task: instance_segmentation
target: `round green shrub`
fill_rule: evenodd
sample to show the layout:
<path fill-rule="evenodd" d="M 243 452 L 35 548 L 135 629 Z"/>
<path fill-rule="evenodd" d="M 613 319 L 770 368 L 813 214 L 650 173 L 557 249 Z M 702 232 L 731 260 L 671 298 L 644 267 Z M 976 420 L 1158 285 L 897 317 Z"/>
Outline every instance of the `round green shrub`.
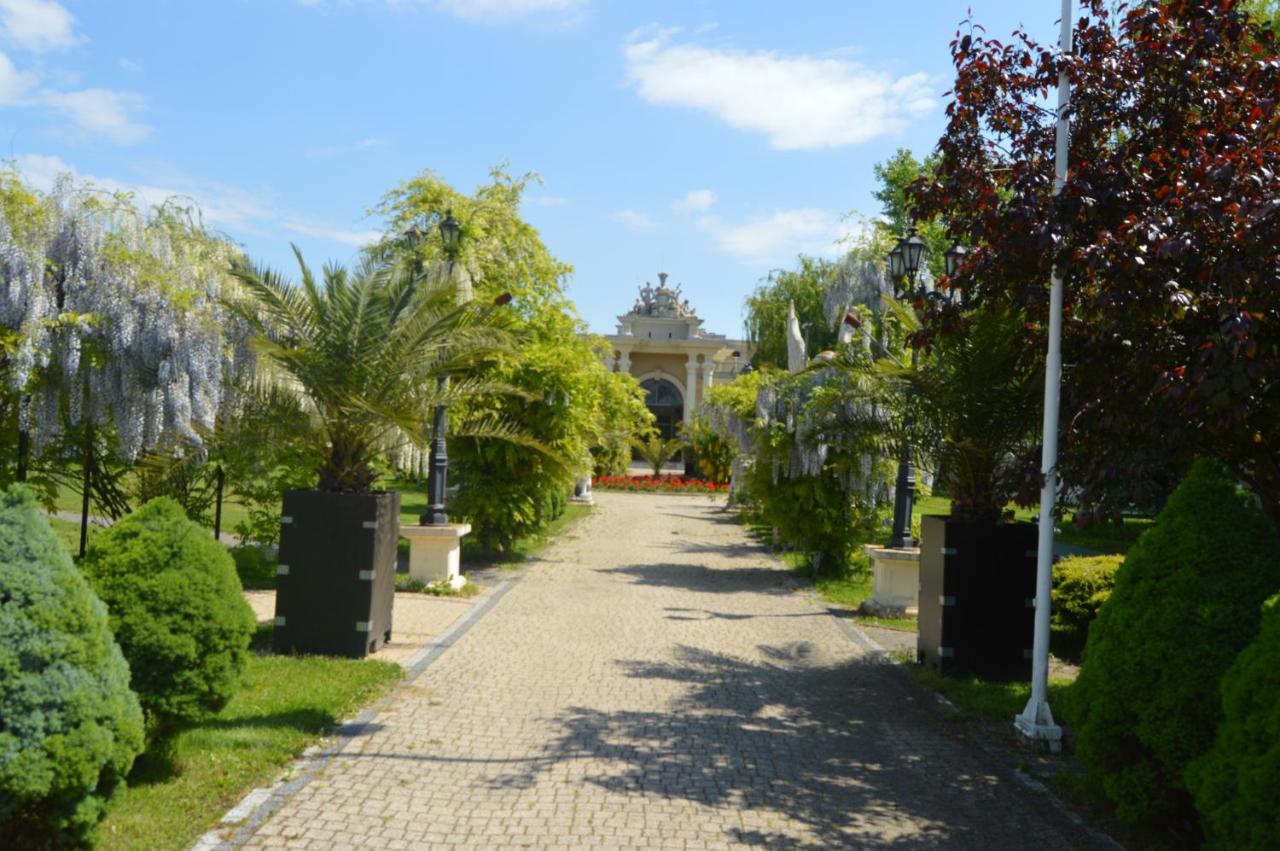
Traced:
<path fill-rule="evenodd" d="M 165 497 L 150 501 L 97 537 L 84 560 L 84 568 L 109 610 L 111 626 L 132 669 L 132 686 L 138 695 L 156 738 L 182 725 L 201 720 L 225 706 L 244 667 L 256 620 L 243 595 L 232 557 L 207 531 L 188 519 L 178 503 Z"/>
<path fill-rule="evenodd" d="M 1218 463 L 1203 460 L 1196 463 L 1150 529 L 1139 539 L 1116 574 L 1114 590 L 1090 627 L 1081 672 L 1068 700 L 1067 716 L 1077 732 L 1079 757 L 1125 821 L 1178 833 L 1197 830 L 1184 775 L 1188 763 L 1208 750 L 1222 714 L 1217 685 L 1237 655 L 1257 634 L 1261 602 L 1280 586 L 1280 542 L 1274 529 Z"/>
<path fill-rule="evenodd" d="M 1223 678 L 1220 690 L 1224 717 L 1212 750 L 1189 766 L 1187 777 L 1208 839 L 1207 848 L 1237 851 L 1280 848 L 1280 594 L 1271 598 L 1264 606 L 1261 630 L 1256 640 L 1242 652 Z"/>
<path fill-rule="evenodd" d="M 40 847 L 88 842 L 114 791 L 118 788 L 144 744 L 143 717 L 137 698 L 129 689 L 129 668 L 109 630 L 107 612 L 56 537 L 28 489 L 17 485 L 0 493 L 0 833 L 7 847 Z"/>
<path fill-rule="evenodd" d="M 1124 559 L 1121 555 L 1084 556 L 1066 557 L 1052 567 L 1052 625 L 1055 632 L 1060 634 L 1078 651 L 1084 645 L 1090 623 L 1095 619 L 1102 605 L 1109 597 L 1114 585 L 1115 575 Z"/>

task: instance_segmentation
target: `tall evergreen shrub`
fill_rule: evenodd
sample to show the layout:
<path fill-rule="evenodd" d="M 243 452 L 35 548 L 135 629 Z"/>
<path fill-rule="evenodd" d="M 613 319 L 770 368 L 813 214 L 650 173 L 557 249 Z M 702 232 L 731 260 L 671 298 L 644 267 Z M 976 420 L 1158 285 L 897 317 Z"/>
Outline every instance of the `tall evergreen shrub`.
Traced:
<path fill-rule="evenodd" d="M 152 736 L 161 737 L 183 725 L 201 720 L 225 706 L 247 661 L 247 649 L 256 623 L 244 596 L 231 555 L 204 529 L 188 519 L 177 501 L 158 497 L 98 536 L 84 559 L 85 570 L 110 611 L 111 626 L 132 669 L 132 684 L 147 714 Z"/>
<path fill-rule="evenodd" d="M 1191 797 L 1183 776 L 1189 762 L 1208 751 L 1222 715 L 1218 684 L 1237 655 L 1257 635 L 1261 603 L 1280 586 L 1280 538 L 1218 462 L 1198 461 L 1149 530 L 1129 553 L 1116 575 L 1114 591 L 1090 627 L 1081 672 L 1068 707 L 1068 717 L 1078 733 L 1078 754 L 1125 821 L 1178 831 L 1195 830 Z"/>
<path fill-rule="evenodd" d="M 1187 777 L 1207 838 L 1206 848 L 1236 851 L 1249 851 L 1280 848 L 1280 594 L 1265 603 L 1259 637 L 1239 656 L 1223 678 L 1220 690 L 1224 716 L 1212 750 L 1189 766 Z"/>
<path fill-rule="evenodd" d="M 0 493 L 0 837 L 7 848 L 26 848 L 78 844 L 89 840 L 108 803 L 143 746 L 143 716 L 136 696 L 129 690 L 129 668 L 109 630 L 107 612 L 52 531 L 29 490 L 18 485 Z"/>

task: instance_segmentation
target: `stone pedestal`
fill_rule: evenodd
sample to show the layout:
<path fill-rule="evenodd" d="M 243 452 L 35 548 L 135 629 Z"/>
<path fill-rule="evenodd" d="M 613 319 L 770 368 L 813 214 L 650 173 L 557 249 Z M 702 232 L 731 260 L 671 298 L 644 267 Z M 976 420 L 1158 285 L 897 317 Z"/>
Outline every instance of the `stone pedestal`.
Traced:
<path fill-rule="evenodd" d="M 592 492 L 592 478 L 589 472 L 587 474 L 577 477 L 574 484 L 574 491 L 571 501 L 575 503 L 589 505 L 594 505 L 594 500 Z"/>
<path fill-rule="evenodd" d="M 471 524 L 445 524 L 441 525 L 417 525 L 400 527 L 400 535 L 410 541 L 409 576 L 429 584 L 447 581 L 454 589 L 466 584 L 460 570 L 461 538 L 470 532 Z"/>
<path fill-rule="evenodd" d="M 889 548 L 866 544 L 864 551 L 871 557 L 873 564 L 873 597 L 863 605 L 869 609 L 888 616 L 918 616 L 918 606 L 920 548 Z"/>

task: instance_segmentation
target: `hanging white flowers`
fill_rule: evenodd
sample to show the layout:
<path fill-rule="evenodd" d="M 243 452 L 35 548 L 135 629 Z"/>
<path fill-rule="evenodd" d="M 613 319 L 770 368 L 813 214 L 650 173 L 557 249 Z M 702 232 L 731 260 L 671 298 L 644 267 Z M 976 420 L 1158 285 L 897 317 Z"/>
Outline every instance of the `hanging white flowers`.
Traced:
<path fill-rule="evenodd" d="M 3 392 L 21 397 L 21 419 L 36 451 L 86 416 L 95 427 L 114 426 L 120 455 L 127 461 L 164 440 L 175 439 L 197 450 L 203 444 L 199 431 L 211 429 L 226 399 L 229 377 L 250 367 L 240 325 L 224 311 L 220 299 L 231 284 L 226 272 L 237 248 L 206 233 L 185 209 L 171 204 L 142 212 L 125 197 L 104 194 L 61 177 L 48 195 L 32 192 L 11 176 L 0 184 L 6 203 L 0 205 L 0 331 L 4 335 Z"/>

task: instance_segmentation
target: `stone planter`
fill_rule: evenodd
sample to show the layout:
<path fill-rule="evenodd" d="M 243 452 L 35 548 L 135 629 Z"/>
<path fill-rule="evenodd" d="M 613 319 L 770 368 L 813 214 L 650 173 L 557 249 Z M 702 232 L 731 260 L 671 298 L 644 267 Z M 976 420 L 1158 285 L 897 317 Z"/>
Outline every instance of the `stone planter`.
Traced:
<path fill-rule="evenodd" d="M 995 524 L 963 522 L 940 516 L 922 517 L 918 620 L 918 660 L 948 675 L 974 675 L 993 680 L 1029 680 L 1031 673 L 1031 651 L 1033 640 L 1037 537 L 1037 526 L 1027 523 Z"/>
<path fill-rule="evenodd" d="M 391 638 L 400 502 L 400 493 L 344 494 L 312 490 L 297 490 L 284 493 L 273 640 L 273 649 L 280 653 L 309 653 L 360 658 L 378 649 Z"/>

